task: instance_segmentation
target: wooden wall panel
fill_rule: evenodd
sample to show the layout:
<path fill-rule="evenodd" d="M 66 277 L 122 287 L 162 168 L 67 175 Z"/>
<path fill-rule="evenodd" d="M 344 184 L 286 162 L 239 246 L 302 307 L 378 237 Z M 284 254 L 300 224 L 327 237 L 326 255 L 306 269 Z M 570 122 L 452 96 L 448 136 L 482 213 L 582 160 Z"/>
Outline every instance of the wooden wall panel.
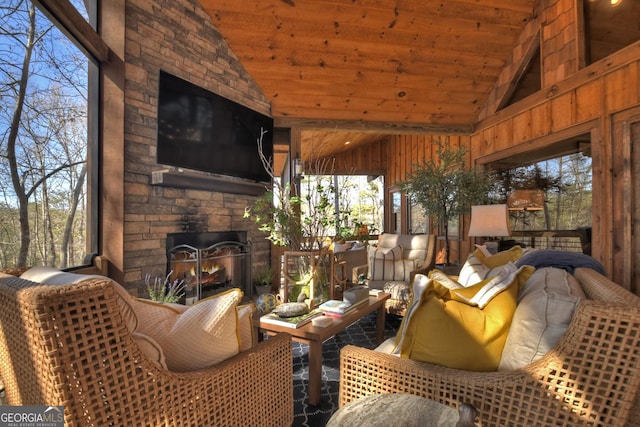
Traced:
<path fill-rule="evenodd" d="M 597 118 L 602 110 L 603 88 L 602 80 L 597 80 L 576 88 L 576 121 L 580 123 Z"/>
<path fill-rule="evenodd" d="M 513 127 L 513 134 L 512 143 L 518 143 L 532 139 L 531 138 L 531 114 L 530 110 L 527 110 L 518 115 L 514 117 L 512 121 Z"/>
<path fill-rule="evenodd" d="M 620 111 L 631 105 L 638 103 L 638 63 L 634 63 L 626 66 L 607 75 L 604 79 L 604 98 L 606 102 L 605 108 L 609 111 Z"/>
<path fill-rule="evenodd" d="M 551 127 L 552 123 L 551 118 L 551 110 L 549 102 L 544 104 L 535 106 L 530 109 L 531 120 L 530 121 L 530 132 L 531 138 L 538 138 L 551 133 Z"/>
<path fill-rule="evenodd" d="M 473 145 L 474 161 L 483 162 L 482 157 L 499 160 L 501 149 L 510 154 L 536 149 L 547 144 L 591 131 L 593 189 L 602 189 L 593 193 L 593 217 L 592 221 L 594 245 L 592 254 L 604 264 L 612 279 L 622 284 L 626 277 L 630 277 L 629 272 L 616 267 L 614 261 L 625 242 L 625 236 L 615 231 L 624 213 L 612 208 L 613 202 L 623 200 L 629 183 L 621 180 L 613 164 L 624 164 L 629 161 L 620 150 L 613 150 L 616 136 L 611 127 L 611 118 L 614 114 L 640 106 L 640 42 L 603 62 L 597 63 L 561 82 L 547 91 L 547 98 L 533 96 L 509 108 L 509 112 L 500 120 L 492 119 L 480 124 L 471 139 Z M 527 141 L 523 128 L 528 114 L 530 118 L 530 136 Z M 493 133 L 496 143 L 492 146 L 488 141 Z M 512 145 L 505 147 L 503 141 L 513 141 Z"/>
<path fill-rule="evenodd" d="M 495 127 L 494 151 L 500 151 L 505 149 L 512 145 L 511 141 L 513 137 L 513 123 L 512 119 L 508 119 L 498 124 Z"/>
<path fill-rule="evenodd" d="M 568 127 L 575 122 L 574 111 L 575 103 L 573 102 L 574 96 L 574 92 L 569 92 L 556 97 L 551 100 L 552 128 L 553 131 L 558 131 Z"/>

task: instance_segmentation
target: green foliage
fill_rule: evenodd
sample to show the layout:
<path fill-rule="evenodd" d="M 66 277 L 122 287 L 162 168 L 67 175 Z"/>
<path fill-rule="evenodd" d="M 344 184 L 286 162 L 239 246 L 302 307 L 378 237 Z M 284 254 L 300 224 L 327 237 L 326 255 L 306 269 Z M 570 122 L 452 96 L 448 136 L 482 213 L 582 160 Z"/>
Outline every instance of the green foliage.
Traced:
<path fill-rule="evenodd" d="M 273 276 L 273 271 L 270 266 L 266 265 L 262 265 L 254 269 L 252 275 L 252 279 L 254 284 L 258 286 L 266 286 L 272 284 Z"/>
<path fill-rule="evenodd" d="M 266 191 L 264 195 L 256 200 L 252 207 L 245 207 L 244 218 L 250 218 L 259 226 L 259 230 L 266 233 L 266 238 L 272 242 L 275 246 L 294 247 L 300 247 L 302 240 L 302 232 L 299 213 L 300 207 L 300 198 L 293 194 L 291 186 L 289 185 L 274 184 L 273 189 Z"/>
<path fill-rule="evenodd" d="M 469 212 L 471 205 L 486 202 L 488 192 L 493 182 L 492 174 L 465 167 L 466 150 L 462 147 L 450 147 L 449 139 L 437 142 L 436 158 L 440 161 L 424 161 L 419 164 L 414 164 L 406 179 L 399 183 L 400 188 L 407 193 L 413 202 L 421 206 L 425 213 L 438 224 L 442 226 L 445 232 L 445 243 L 448 259 L 448 225 L 449 221 Z"/>
<path fill-rule="evenodd" d="M 183 280 L 179 280 L 177 279 L 172 282 L 170 281 L 170 277 L 173 272 L 172 270 L 164 279 L 160 277 L 155 277 L 152 284 L 151 281 L 151 276 L 147 273 L 145 277 L 145 282 L 150 299 L 154 301 L 170 303 L 174 303 L 179 302 L 181 298 L 185 295 L 185 288 L 186 286 Z"/>

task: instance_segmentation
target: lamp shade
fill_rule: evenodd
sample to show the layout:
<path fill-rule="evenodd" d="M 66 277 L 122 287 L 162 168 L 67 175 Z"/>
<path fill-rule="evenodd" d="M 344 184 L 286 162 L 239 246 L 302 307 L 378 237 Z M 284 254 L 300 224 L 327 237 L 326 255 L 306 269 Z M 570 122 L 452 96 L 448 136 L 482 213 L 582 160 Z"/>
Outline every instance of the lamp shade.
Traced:
<path fill-rule="evenodd" d="M 480 205 L 472 206 L 470 227 L 468 235 L 472 237 L 475 236 L 510 236 L 510 228 L 507 205 L 505 204 L 495 204 L 493 205 Z"/>

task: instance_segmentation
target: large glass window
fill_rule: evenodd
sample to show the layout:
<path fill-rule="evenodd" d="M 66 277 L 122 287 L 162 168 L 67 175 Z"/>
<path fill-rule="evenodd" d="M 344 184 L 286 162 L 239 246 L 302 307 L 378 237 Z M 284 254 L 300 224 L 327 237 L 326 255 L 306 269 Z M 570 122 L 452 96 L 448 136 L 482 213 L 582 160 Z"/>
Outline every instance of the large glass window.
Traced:
<path fill-rule="evenodd" d="M 95 250 L 96 242 L 87 237 L 95 234 L 87 231 L 87 219 L 92 208 L 88 204 L 88 187 L 87 182 L 90 148 L 97 145 L 96 128 L 90 123 L 97 106 L 97 65 L 78 47 L 79 43 L 62 31 L 30 1 L 7 0 L 0 8 L 0 171 L 0 267 L 32 265 L 46 265 L 64 267 L 83 264 L 87 254 Z M 84 2 L 73 0 L 73 4 L 88 21 L 92 20 Z"/>
<path fill-rule="evenodd" d="M 498 170 L 498 181 L 494 198 L 497 202 L 506 203 L 509 209 L 512 234 L 511 239 L 517 243 L 538 248 L 549 248 L 590 253 L 592 214 L 592 177 L 591 160 L 588 149 L 589 144 L 577 144 L 582 147 L 580 151 L 543 160 L 530 164 Z"/>
<path fill-rule="evenodd" d="M 362 175 L 310 175 L 303 177 L 300 186 L 302 203 L 301 210 L 303 223 L 307 217 L 321 215 L 327 220 L 323 223 L 327 226 L 321 231 L 328 237 L 338 236 L 345 238 L 355 237 L 364 234 L 378 234 L 383 228 L 383 176 L 373 177 Z"/>

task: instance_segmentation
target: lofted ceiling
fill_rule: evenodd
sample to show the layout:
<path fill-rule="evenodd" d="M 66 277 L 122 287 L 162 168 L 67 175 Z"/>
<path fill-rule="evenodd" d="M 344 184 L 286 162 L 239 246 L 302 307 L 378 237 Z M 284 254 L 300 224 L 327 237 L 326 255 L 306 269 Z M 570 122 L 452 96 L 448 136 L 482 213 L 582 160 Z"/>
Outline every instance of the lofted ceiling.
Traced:
<path fill-rule="evenodd" d="M 270 101 L 277 126 L 303 128 L 302 149 L 308 153 L 310 144 L 328 151 L 340 151 L 384 134 L 415 132 L 466 133 L 470 131 L 513 48 L 524 26 L 533 16 L 537 0 L 199 0 L 239 60 Z"/>

